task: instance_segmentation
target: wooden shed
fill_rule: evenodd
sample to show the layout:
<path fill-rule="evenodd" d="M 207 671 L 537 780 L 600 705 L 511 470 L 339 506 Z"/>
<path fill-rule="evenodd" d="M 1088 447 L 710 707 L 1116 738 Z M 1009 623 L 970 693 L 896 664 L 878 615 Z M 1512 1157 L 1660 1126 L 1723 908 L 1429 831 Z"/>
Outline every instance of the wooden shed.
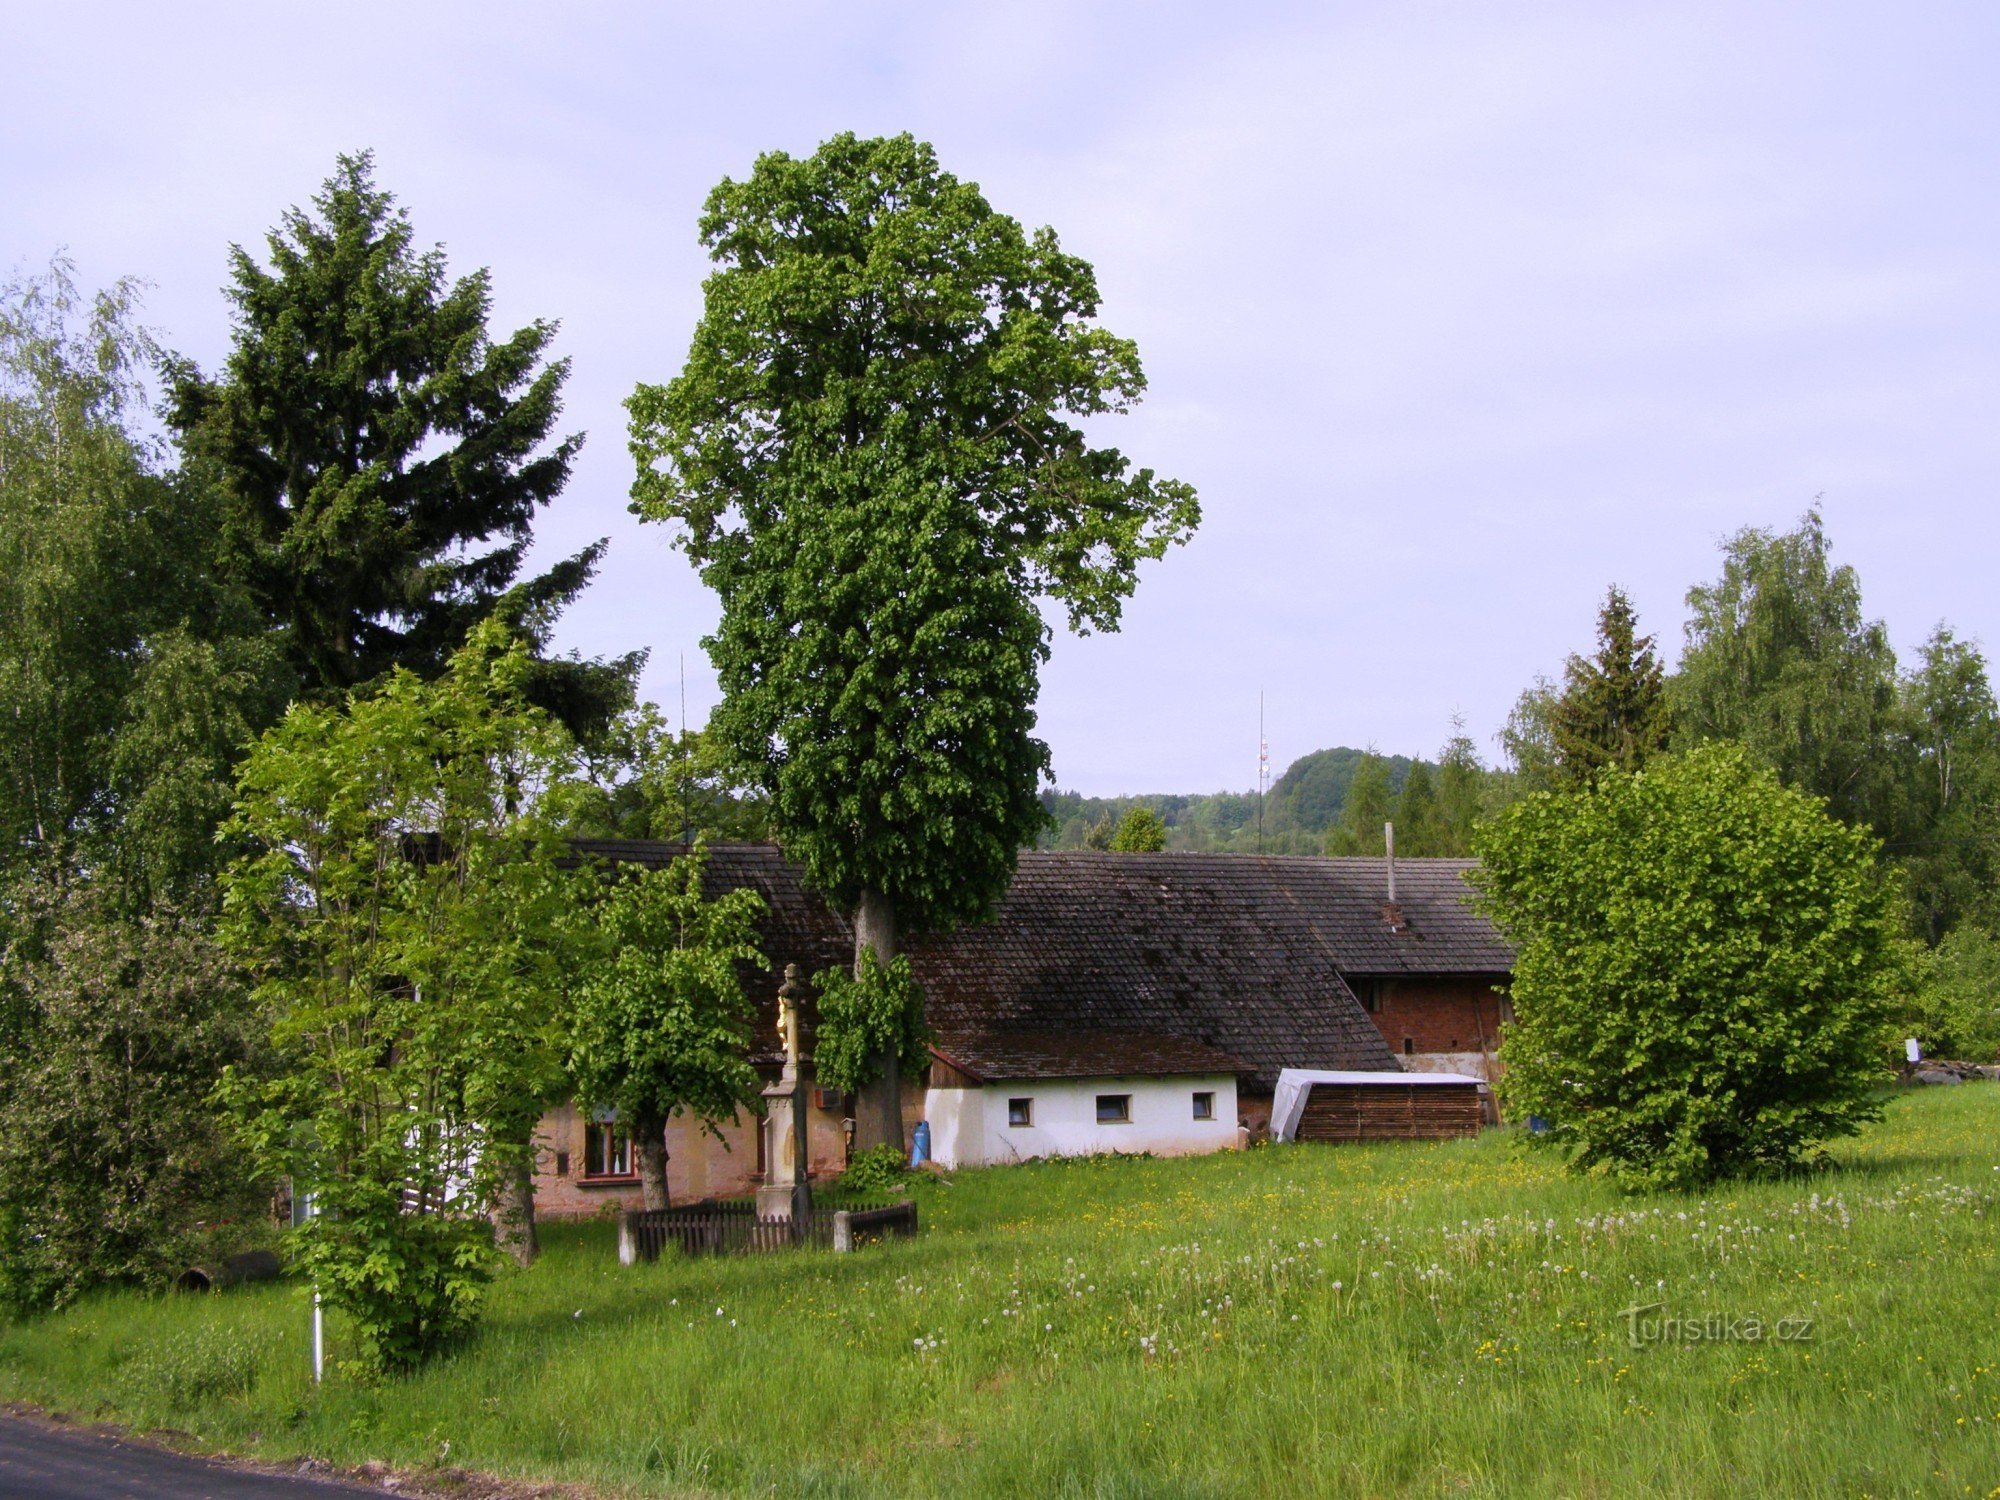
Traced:
<path fill-rule="evenodd" d="M 1274 1097 L 1271 1133 L 1278 1140 L 1337 1142 L 1455 1138 L 1476 1135 L 1488 1119 L 1481 1080 L 1467 1075 L 1383 1071 L 1327 1072 L 1288 1069 L 1280 1074 Z"/>

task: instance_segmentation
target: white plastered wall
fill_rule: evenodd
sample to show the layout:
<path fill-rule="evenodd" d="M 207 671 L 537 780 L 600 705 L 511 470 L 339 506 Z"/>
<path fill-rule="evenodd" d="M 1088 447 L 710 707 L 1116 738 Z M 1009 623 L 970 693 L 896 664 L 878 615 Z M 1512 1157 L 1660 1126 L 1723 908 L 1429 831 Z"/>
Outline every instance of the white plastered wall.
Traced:
<path fill-rule="evenodd" d="M 997 1081 L 980 1088 L 927 1090 L 925 1115 L 930 1123 L 932 1156 L 940 1165 L 951 1167 L 999 1164 L 1045 1156 L 1116 1152 L 1179 1155 L 1233 1148 L 1238 1144 L 1236 1080 L 1232 1075 L 1190 1075 L 1166 1078 L 1113 1078 Z M 1129 1123 L 1099 1123 L 1095 1110 L 1099 1094 L 1129 1094 L 1132 1114 Z M 1009 1126 L 1009 1100 L 1031 1100 L 1031 1125 Z M 1198 1091 L 1214 1094 L 1213 1119 L 1193 1119 L 1193 1097 Z"/>

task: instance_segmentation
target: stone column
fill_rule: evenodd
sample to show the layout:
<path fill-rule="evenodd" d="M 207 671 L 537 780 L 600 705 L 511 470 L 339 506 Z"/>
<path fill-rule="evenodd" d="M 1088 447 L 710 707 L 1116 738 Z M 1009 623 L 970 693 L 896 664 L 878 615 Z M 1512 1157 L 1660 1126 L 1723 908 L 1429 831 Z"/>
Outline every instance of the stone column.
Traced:
<path fill-rule="evenodd" d="M 801 991 L 796 965 L 788 963 L 780 993 L 779 1029 L 786 1049 L 784 1068 L 778 1081 L 765 1088 L 766 1112 L 762 1128 L 765 1132 L 767 1175 L 755 1197 L 759 1217 L 792 1220 L 796 1233 L 803 1233 L 810 1211 L 807 1086 L 801 1063 L 802 1042 Z"/>

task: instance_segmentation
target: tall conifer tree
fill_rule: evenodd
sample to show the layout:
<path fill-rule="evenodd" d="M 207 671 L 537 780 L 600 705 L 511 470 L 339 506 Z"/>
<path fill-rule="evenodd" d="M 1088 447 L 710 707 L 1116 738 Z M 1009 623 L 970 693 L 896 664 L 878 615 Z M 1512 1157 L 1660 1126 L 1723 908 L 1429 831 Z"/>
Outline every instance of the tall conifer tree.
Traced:
<path fill-rule="evenodd" d="M 1637 635 L 1636 614 L 1624 592 L 1614 585 L 1609 589 L 1598 620 L 1598 650 L 1590 660 L 1573 654 L 1566 665 L 1564 690 L 1554 704 L 1550 724 L 1560 780 L 1570 784 L 1590 783 L 1606 765 L 1637 771 L 1648 757 L 1665 748 L 1668 730 L 1662 670 L 1655 654 L 1653 637 Z"/>
<path fill-rule="evenodd" d="M 538 319 L 498 343 L 489 337 L 490 275 L 483 269 L 449 282 L 443 248 L 418 249 L 407 213 L 374 180 L 371 155 L 342 156 L 308 211 L 294 207 L 267 237 L 269 268 L 238 245 L 231 254 L 234 346 L 221 376 L 211 380 L 185 360 L 173 366 L 169 416 L 196 472 L 224 490 L 248 583 L 277 627 L 306 694 L 328 698 L 402 666 L 435 677 L 475 622 L 499 608 L 536 631 L 588 582 L 604 543 L 597 543 L 533 579 L 519 580 L 534 513 L 560 494 L 582 439 L 576 434 L 551 441 L 569 363 L 544 359 L 557 325 Z M 592 719 L 621 698 L 637 661 L 544 663 L 538 695 L 573 724 Z"/>

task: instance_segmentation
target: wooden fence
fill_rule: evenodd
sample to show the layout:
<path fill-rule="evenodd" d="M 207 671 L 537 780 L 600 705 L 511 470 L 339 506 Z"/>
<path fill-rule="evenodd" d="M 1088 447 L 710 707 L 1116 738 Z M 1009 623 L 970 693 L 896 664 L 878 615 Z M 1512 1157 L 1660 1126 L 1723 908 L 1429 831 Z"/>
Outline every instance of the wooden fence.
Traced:
<path fill-rule="evenodd" d="M 620 1215 L 619 1256 L 623 1263 L 656 1260 L 666 1246 L 674 1245 L 685 1255 L 762 1252 L 804 1245 L 847 1252 L 861 1239 L 890 1234 L 907 1237 L 917 1233 L 917 1208 L 912 1200 L 871 1204 L 851 1202 L 816 1206 L 801 1224 L 787 1218 L 760 1218 L 752 1201 L 707 1201 L 660 1210 L 628 1210 Z"/>

